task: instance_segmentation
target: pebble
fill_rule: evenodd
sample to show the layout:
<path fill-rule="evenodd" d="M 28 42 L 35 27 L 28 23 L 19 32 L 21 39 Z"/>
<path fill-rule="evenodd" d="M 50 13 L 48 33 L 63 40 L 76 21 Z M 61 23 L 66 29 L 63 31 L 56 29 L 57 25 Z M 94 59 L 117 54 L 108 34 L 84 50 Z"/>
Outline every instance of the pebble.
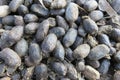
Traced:
<path fill-rule="evenodd" d="M 56 47 L 55 48 L 54 55 L 56 58 L 61 60 L 62 62 L 64 60 L 65 52 L 64 48 L 60 41 L 57 41 Z"/>
<path fill-rule="evenodd" d="M 40 16 L 44 16 L 44 17 L 49 15 L 49 11 L 46 9 L 41 6 L 43 5 L 37 4 L 33 4 L 30 9 L 30 10 Z"/>
<path fill-rule="evenodd" d="M 99 33 L 98 38 L 99 43 L 104 44 L 108 46 L 111 46 L 111 43 L 109 37 L 105 34 L 100 34 Z"/>
<path fill-rule="evenodd" d="M 83 27 L 87 33 L 91 34 L 92 35 L 96 34 L 98 31 L 98 27 L 96 23 L 90 18 L 88 16 L 85 16 L 84 20 L 83 18 Z"/>
<path fill-rule="evenodd" d="M 83 4 L 85 9 L 88 11 L 92 11 L 96 9 L 98 5 L 97 1 L 95 0 L 88 0 Z"/>
<path fill-rule="evenodd" d="M 12 12 L 16 12 L 19 6 L 22 4 L 24 0 L 13 0 L 9 3 L 9 7 Z"/>
<path fill-rule="evenodd" d="M 25 33 L 28 34 L 34 34 L 37 30 L 39 26 L 39 23 L 33 22 L 29 23 L 25 26 Z"/>
<path fill-rule="evenodd" d="M 100 67 L 100 62 L 97 60 L 90 60 L 87 62 L 91 67 L 95 68 L 95 69 Z"/>
<path fill-rule="evenodd" d="M 77 36 L 77 30 L 73 28 L 70 28 L 63 38 L 63 42 L 62 40 L 64 46 L 67 47 L 71 46 L 75 41 Z M 73 34 L 74 34 L 74 35 L 73 36 Z"/>
<path fill-rule="evenodd" d="M 29 12 L 28 8 L 24 5 L 20 5 L 18 8 L 18 10 L 17 10 L 20 15 L 24 15 L 29 13 Z"/>
<path fill-rule="evenodd" d="M 21 64 L 21 59 L 17 54 L 16 52 L 9 48 L 4 48 L 0 53 L 1 60 L 2 58 L 5 62 L 5 64 L 13 68 L 19 67 Z"/>
<path fill-rule="evenodd" d="M 64 28 L 60 27 L 54 27 L 50 29 L 49 32 L 49 33 L 53 33 L 59 38 L 60 38 L 65 35 L 65 31 Z"/>
<path fill-rule="evenodd" d="M 82 44 L 78 46 L 74 51 L 73 55 L 75 59 L 82 59 L 87 57 L 90 51 L 90 46 L 87 44 Z"/>
<path fill-rule="evenodd" d="M 91 49 L 89 54 L 88 57 L 90 60 L 98 60 L 106 56 L 106 53 L 107 55 L 110 51 L 110 50 L 106 45 L 102 44 L 100 45 L 99 45 L 95 47 L 94 47 Z"/>
<path fill-rule="evenodd" d="M 91 11 L 89 15 L 92 20 L 97 21 L 98 21 L 103 18 L 103 14 L 102 11 L 98 10 L 93 10 L 95 11 Z"/>
<path fill-rule="evenodd" d="M 87 79 L 94 80 L 96 80 L 100 78 L 100 73 L 95 69 L 88 65 L 86 65 L 84 73 L 83 73 Z"/>
<path fill-rule="evenodd" d="M 55 9 L 64 8 L 67 4 L 66 0 L 56 0 L 52 1 L 52 2 L 50 6 L 51 9 Z"/>
<path fill-rule="evenodd" d="M 42 63 L 41 64 L 36 66 L 34 71 L 36 76 L 36 78 L 34 79 L 38 80 L 42 79 L 47 78 L 48 74 L 48 69 L 46 65 Z"/>
<path fill-rule="evenodd" d="M 21 40 L 17 42 L 15 46 L 15 50 L 20 57 L 22 57 L 26 55 L 28 50 L 28 45 L 27 41 L 23 38 Z"/>
<path fill-rule="evenodd" d="M 62 75 L 60 76 L 65 76 L 67 72 L 67 68 L 63 63 L 59 62 L 54 62 L 52 63 L 51 64 L 52 68 L 56 73 Z"/>
<path fill-rule="evenodd" d="M 0 9 L 1 13 L 0 11 L 0 17 L 4 17 L 8 15 L 10 13 L 9 6 L 7 5 L 3 5 L 1 6 L 0 4 Z"/>
<path fill-rule="evenodd" d="M 104 75 L 105 74 L 107 74 L 110 67 L 110 61 L 106 59 L 104 59 L 101 63 L 100 67 L 98 69 L 99 72 Z"/>
<path fill-rule="evenodd" d="M 111 35 L 110 35 L 112 39 L 118 42 L 120 41 L 120 30 L 115 28 L 111 31 Z"/>
<path fill-rule="evenodd" d="M 68 30 L 69 26 L 66 21 L 62 16 L 56 16 L 56 20 L 58 24 L 58 26 L 59 26 L 65 29 L 65 31 Z"/>
<path fill-rule="evenodd" d="M 55 48 L 57 43 L 57 36 L 54 34 L 52 33 L 48 35 L 43 41 L 41 45 L 42 50 L 44 53 L 48 53 L 52 52 Z"/>
<path fill-rule="evenodd" d="M 78 17 L 79 13 L 77 4 L 70 2 L 72 3 L 69 3 L 66 9 L 65 16 L 66 20 L 70 23 L 76 21 Z"/>
<path fill-rule="evenodd" d="M 26 14 L 24 17 L 24 21 L 27 23 L 31 22 L 35 22 L 38 21 L 38 17 L 34 14 Z"/>
<path fill-rule="evenodd" d="M 2 18 L 2 23 L 5 25 L 13 26 L 14 24 L 14 20 L 15 20 L 14 16 L 10 15 Z"/>
<path fill-rule="evenodd" d="M 77 71 L 81 72 L 85 70 L 85 63 L 83 61 L 79 61 L 76 65 L 76 67 Z"/>
<path fill-rule="evenodd" d="M 31 63 L 35 64 L 33 65 L 39 64 L 42 59 L 42 53 L 40 48 L 38 44 L 36 43 L 31 43 L 29 49 L 29 56 Z"/>
<path fill-rule="evenodd" d="M 40 23 L 40 24 L 36 33 L 36 39 L 39 43 L 41 41 L 47 36 L 49 28 L 49 21 L 47 20 L 43 21 Z"/>

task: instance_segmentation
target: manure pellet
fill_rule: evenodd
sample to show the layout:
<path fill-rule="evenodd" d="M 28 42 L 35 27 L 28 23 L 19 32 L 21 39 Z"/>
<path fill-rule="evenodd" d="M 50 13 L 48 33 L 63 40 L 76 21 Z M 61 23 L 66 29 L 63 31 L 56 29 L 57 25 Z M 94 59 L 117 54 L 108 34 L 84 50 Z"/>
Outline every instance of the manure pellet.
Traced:
<path fill-rule="evenodd" d="M 120 3 L 120 0 L 0 0 L 0 80 L 120 80 L 120 22 L 120 11 L 119 7 Z"/>

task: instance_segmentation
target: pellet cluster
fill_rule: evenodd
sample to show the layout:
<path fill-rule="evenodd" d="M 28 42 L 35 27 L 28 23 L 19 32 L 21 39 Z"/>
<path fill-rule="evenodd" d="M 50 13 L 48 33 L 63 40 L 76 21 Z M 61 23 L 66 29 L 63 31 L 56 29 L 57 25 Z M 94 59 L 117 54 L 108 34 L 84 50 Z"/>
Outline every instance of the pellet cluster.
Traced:
<path fill-rule="evenodd" d="M 101 0 L 0 0 L 0 80 L 120 80 L 120 25 L 115 23 L 112 18 L 108 13 L 103 10 L 99 7 Z M 119 16 L 120 13 L 120 9 L 117 8 L 120 7 L 120 0 L 111 0 L 108 2 L 115 11 L 116 11 Z"/>

